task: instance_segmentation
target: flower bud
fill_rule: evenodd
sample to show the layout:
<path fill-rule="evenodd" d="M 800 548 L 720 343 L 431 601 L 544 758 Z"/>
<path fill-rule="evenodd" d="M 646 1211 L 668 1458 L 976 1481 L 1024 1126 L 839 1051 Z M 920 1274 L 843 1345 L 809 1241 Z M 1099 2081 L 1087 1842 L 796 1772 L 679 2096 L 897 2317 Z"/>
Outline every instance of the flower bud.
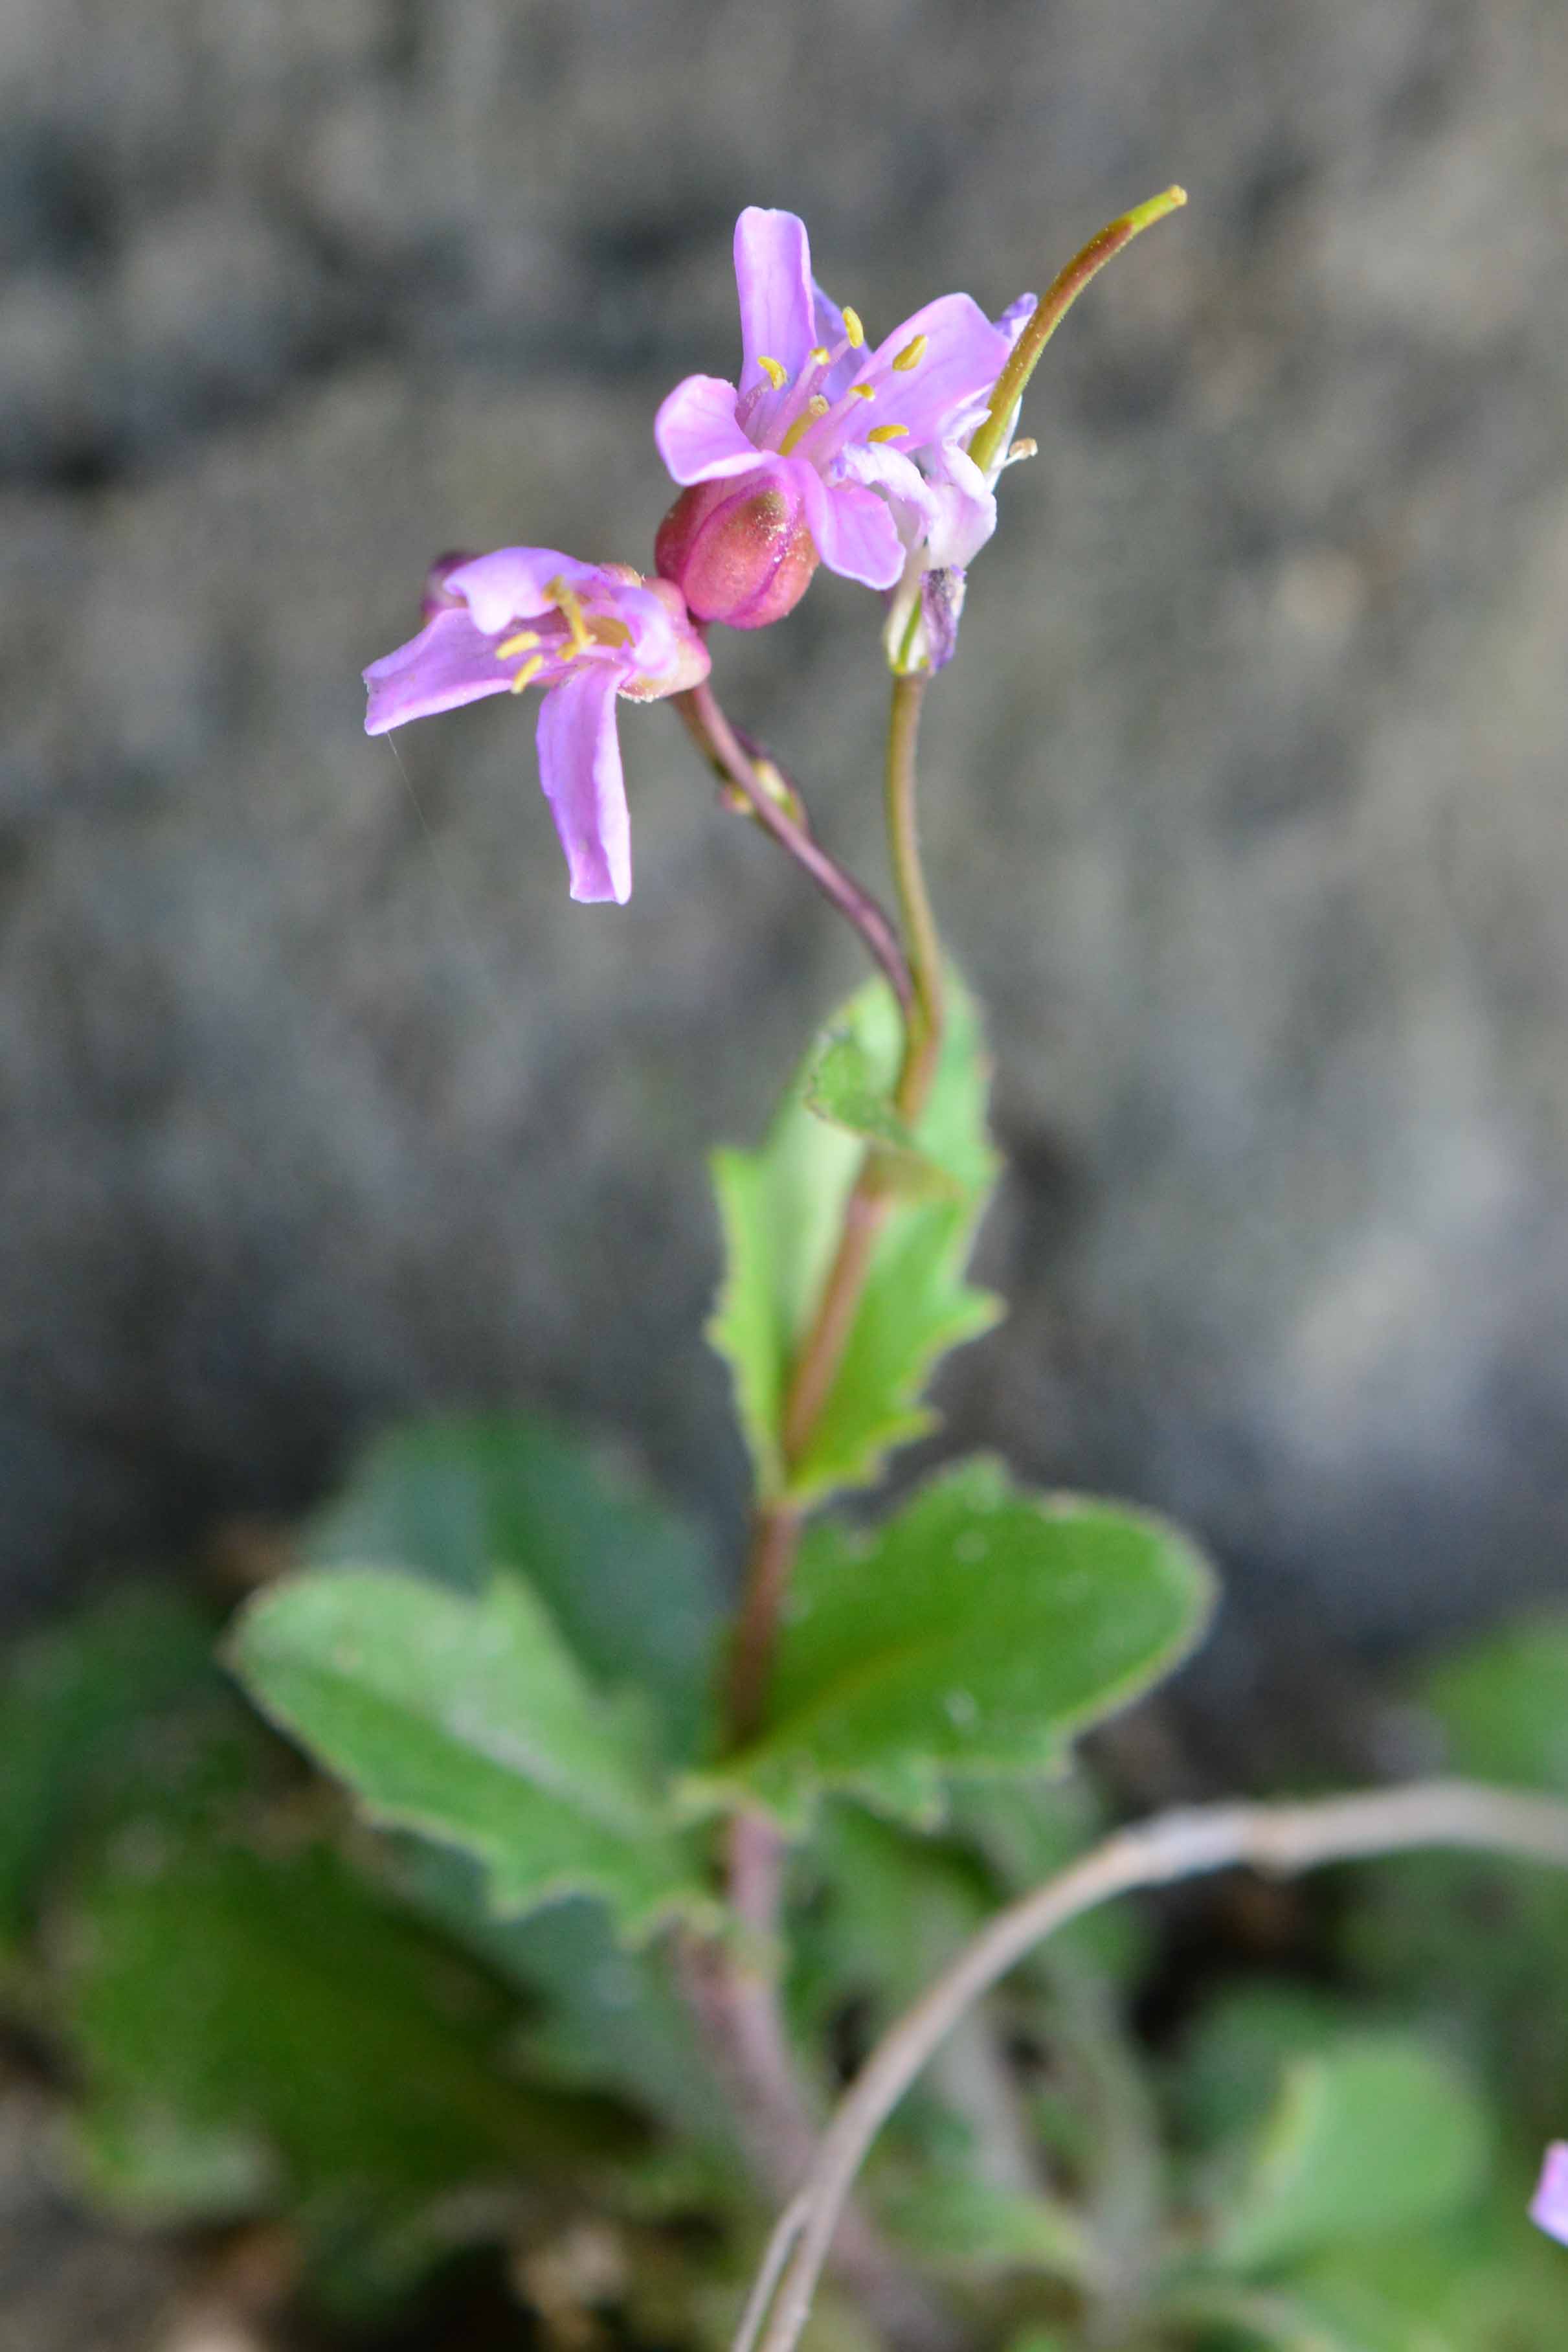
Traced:
<path fill-rule="evenodd" d="M 816 568 L 819 555 L 805 520 L 803 501 L 792 482 L 769 469 L 760 469 L 739 477 L 700 482 L 685 490 L 660 525 L 655 546 L 657 571 L 679 587 L 693 615 L 704 622 L 718 621 L 735 628 L 757 628 L 784 617 L 800 599 Z"/>

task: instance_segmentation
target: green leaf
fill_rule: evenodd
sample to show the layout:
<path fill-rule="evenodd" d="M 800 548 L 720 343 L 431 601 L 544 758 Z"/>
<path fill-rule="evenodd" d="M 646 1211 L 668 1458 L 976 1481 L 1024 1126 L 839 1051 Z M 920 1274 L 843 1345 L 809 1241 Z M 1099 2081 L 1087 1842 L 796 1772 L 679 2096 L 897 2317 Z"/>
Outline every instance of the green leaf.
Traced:
<path fill-rule="evenodd" d="M 1473 2195 L 1486 2172 L 1490 2137 L 1485 2113 L 1458 2073 L 1408 2035 L 1367 2034 L 1290 2066 L 1247 2178 L 1214 2243 L 1214 2258 L 1231 2270 L 1247 2273 L 1275 2269 L 1323 2247 L 1401 2230 L 1449 2214 Z"/>
<path fill-rule="evenodd" d="M 739 1416 L 763 1496 L 810 1500 L 876 1479 L 888 1449 L 928 1431 L 935 1417 L 918 1400 L 926 1378 L 945 1352 L 991 1327 L 1000 1304 L 963 1279 L 970 1245 L 998 1172 L 984 1118 L 988 1072 L 975 1005 L 956 977 L 949 977 L 947 1033 L 930 1101 L 910 1140 L 944 1185 L 945 1196 L 911 1199 L 896 1192 L 887 1208 L 842 1360 L 804 1457 L 791 1468 L 785 1464 L 780 1430 L 789 1371 L 812 1318 L 836 1247 L 844 1206 L 864 1160 L 863 1126 L 823 1118 L 809 1097 L 865 1108 L 889 1097 L 899 1055 L 901 1024 L 886 984 L 874 981 L 851 999 L 831 1024 L 827 1080 L 820 1045 L 796 1076 L 760 1152 L 719 1151 L 713 1161 L 726 1244 L 727 1274 L 708 1337 L 731 1365 Z"/>
<path fill-rule="evenodd" d="M 961 1195 L 958 1181 L 923 1153 L 913 1131 L 879 1080 L 862 1040 L 851 1030 L 829 1030 L 819 1042 L 815 1058 L 808 1066 L 804 1092 L 805 1107 L 820 1118 L 879 1150 L 887 1171 L 902 1194 L 912 1199 L 928 1194 L 954 1200 Z"/>
<path fill-rule="evenodd" d="M 1563 2253 L 1525 2218 L 1533 2173 L 1507 2161 L 1495 2167 L 1484 2197 L 1427 2229 L 1339 2244 L 1315 2258 L 1292 2279 L 1292 2290 L 1327 2318 L 1342 2326 L 1359 2352 L 1563 2352 L 1564 2307 Z"/>
<path fill-rule="evenodd" d="M 590 1685 L 544 1607 L 519 1577 L 500 1572 L 482 1596 L 466 1596 L 392 1570 L 344 1568 L 286 1579 L 250 1602 L 234 1636 L 233 1663 L 265 1711 L 350 1784 L 375 1819 L 460 1847 L 486 1864 L 497 1910 L 516 1914 L 576 1892 L 600 1895 L 631 1937 L 645 1934 L 671 1913 L 706 1902 L 693 1844 L 669 1829 L 645 1739 L 625 1704 L 615 1705 Z"/>
<path fill-rule="evenodd" d="M 946 2259 L 988 2269 L 1024 2270 L 1082 2284 L 1094 2281 L 1100 2257 L 1084 2217 L 1063 2200 L 995 2188 L 979 2179 L 948 2176 L 884 2199 L 894 2230 L 926 2259 Z"/>
<path fill-rule="evenodd" d="M 470 1415 L 424 1422 L 390 1432 L 367 1449 L 343 1493 L 307 1530 L 302 1555 L 312 1567 L 393 1566 L 473 1596 L 482 1595 L 497 1566 L 517 1570 L 542 1599 L 565 1641 L 589 1673 L 607 1687 L 633 1687 L 655 1703 L 669 1761 L 687 1761 L 700 1748 L 720 1618 L 717 1581 L 704 1541 L 692 1527 L 647 1493 L 609 1448 L 589 1445 L 525 1416 Z"/>
<path fill-rule="evenodd" d="M 1538 2142 L 1559 2130 L 1568 2067 L 1568 2007 L 1562 1999 L 1564 1951 L 1568 1949 L 1568 1878 L 1492 1856 L 1435 1853 L 1390 1858 L 1359 1882 L 1344 1923 L 1343 1942 L 1354 1973 L 1459 2020 L 1487 2080 Z M 1440 1728 L 1451 1769 L 1563 1795 L 1568 1792 L 1568 1615 L 1545 1612 L 1467 1642 L 1423 1668 L 1411 1693 L 1416 1705 Z"/>
<path fill-rule="evenodd" d="M 59 1882 L 102 1837 L 151 1807 L 162 1820 L 206 1817 L 267 1779 L 269 1742 L 216 1669 L 213 1654 L 214 1626 L 193 1601 L 165 1587 L 149 1585 L 121 1590 L 16 1644 L 0 1685 L 0 1938 L 20 1936 Z"/>
<path fill-rule="evenodd" d="M 804 1826 L 820 1792 L 835 1789 L 922 1827 L 941 1819 L 944 1778 L 1028 1775 L 1059 1765 L 1071 1738 L 1126 1703 L 1176 1664 L 1201 1633 L 1211 1605 L 1212 1578 L 1200 1555 L 1170 1526 L 1147 1515 L 1075 1496 L 1039 1496 L 1012 1486 L 1000 1465 L 981 1457 L 934 1479 L 873 1536 L 820 1521 L 803 1541 L 779 1648 L 767 1729 L 752 1746 L 688 1785 L 698 1803 L 761 1805 L 790 1831 Z"/>
<path fill-rule="evenodd" d="M 1424 1675 L 1419 1696 L 1438 1719 L 1447 1737 L 1451 1762 L 1457 1770 L 1568 1795 L 1568 1614 L 1546 1612 L 1479 1637 L 1436 1663 Z"/>
<path fill-rule="evenodd" d="M 601 2158 L 635 2144 L 628 2123 L 602 2103 L 534 2090 L 507 2079 L 501 2054 L 513 2013 L 500 1991 L 413 1924 L 376 1900 L 323 1848 L 269 1857 L 192 1837 L 110 1849 L 64 1941 L 61 2009 L 85 2091 L 76 2130 L 79 2153 L 95 2191 L 137 2221 L 189 2223 L 286 2208 L 316 2231 L 406 2233 L 418 2205 L 453 2190 L 530 2174 L 586 2179 Z"/>
<path fill-rule="evenodd" d="M 542 2013 L 517 2043 L 533 2074 L 575 2088 L 614 2092 L 734 2166 L 737 2147 L 727 2103 L 716 2095 L 709 2061 L 699 2042 L 692 2012 L 676 1990 L 666 1958 L 657 1947 L 632 1951 L 617 1941 L 602 1905 L 572 1899 L 519 1919 L 499 1920 L 484 1898 L 483 1874 L 466 1856 L 412 1841 L 398 1858 L 397 1886 L 422 1911 L 504 1979 L 529 1995 Z"/>

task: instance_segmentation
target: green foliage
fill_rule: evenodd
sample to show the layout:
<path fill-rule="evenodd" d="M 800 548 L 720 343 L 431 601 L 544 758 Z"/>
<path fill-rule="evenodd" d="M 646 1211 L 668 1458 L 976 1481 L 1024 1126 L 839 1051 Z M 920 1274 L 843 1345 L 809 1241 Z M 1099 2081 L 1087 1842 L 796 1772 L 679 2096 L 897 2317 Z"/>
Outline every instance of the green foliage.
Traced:
<path fill-rule="evenodd" d="M 1477 1855 L 1430 1854 L 1392 1859 L 1371 1874 L 1346 1924 L 1345 1948 L 1354 1968 L 1386 1994 L 1444 2009 L 1482 2067 L 1542 2140 L 1560 2133 L 1568 2105 L 1568 2007 L 1563 1997 L 1568 1942 L 1568 1877 Z M 1416 1676 L 1409 1697 L 1437 1732 L 1451 1769 L 1568 1797 L 1568 1615 L 1548 1612 L 1479 1636 L 1437 1659 Z"/>
<path fill-rule="evenodd" d="M 805 1107 L 822 1119 L 879 1152 L 885 1174 L 904 1198 L 960 1196 L 958 1181 L 923 1153 L 913 1129 L 902 1117 L 873 1063 L 865 1043 L 852 1029 L 829 1030 L 819 1042 L 815 1058 L 809 1063 L 804 1087 Z"/>
<path fill-rule="evenodd" d="M 759 1152 L 720 1151 L 713 1161 L 726 1243 L 727 1273 L 709 1337 L 731 1366 L 740 1421 L 762 1496 L 807 1501 L 875 1480 L 889 1449 L 930 1429 L 934 1415 L 918 1400 L 939 1358 L 995 1322 L 999 1304 L 963 1279 L 970 1244 L 998 1173 L 985 1123 L 988 1070 L 974 1003 L 955 977 L 949 982 L 948 1029 L 930 1101 L 912 1137 L 887 1125 L 901 1036 L 895 1003 L 882 982 L 870 982 L 841 1008 L 794 1080 Z M 888 1199 L 863 1292 L 837 1375 L 803 1457 L 791 1467 L 784 1461 L 782 1425 L 787 1380 L 831 1265 L 845 1203 L 862 1164 L 865 1141 L 892 1145 Z"/>
<path fill-rule="evenodd" d="M 758 1803 L 790 1830 L 803 1826 L 820 1793 L 837 1790 L 920 1826 L 940 1819 L 946 1778 L 1037 1774 L 1060 1763 L 1071 1738 L 1136 1696 L 1179 1661 L 1200 1633 L 1211 1603 L 1211 1579 L 1203 1559 L 1171 1527 L 1141 1514 L 1073 1497 L 1034 1496 L 1012 1487 L 999 1465 L 980 1458 L 933 1479 L 897 1517 L 867 1537 L 820 1521 L 803 1543 L 775 1668 L 768 1728 L 753 1745 L 692 1784 L 705 1803 Z"/>
<path fill-rule="evenodd" d="M 486 1864 L 496 1909 L 515 1914 L 576 1892 L 599 1895 L 634 1937 L 680 1908 L 701 1909 L 706 1900 L 695 1846 L 669 1825 L 639 1710 L 593 1689 L 533 1591 L 511 1571 L 499 1570 L 482 1595 L 464 1594 L 402 1572 L 367 1567 L 317 1570 L 286 1580 L 256 1598 L 240 1619 L 231 1644 L 234 1664 L 264 1711 L 349 1783 L 376 1821 L 456 1845 Z"/>
<path fill-rule="evenodd" d="M 62 1989 L 87 2093 L 77 2125 L 88 2176 L 99 2193 L 137 2219 L 187 2222 L 287 2207 L 342 2260 L 355 2240 L 356 2269 L 405 2268 L 414 2257 L 420 2213 L 445 2192 L 534 2170 L 579 2180 L 629 2139 L 613 2110 L 509 2082 L 499 2052 L 509 2012 L 493 1988 L 369 1893 L 321 1848 L 268 1854 L 204 1842 L 141 1839 L 110 1850 L 81 1899 Z"/>
<path fill-rule="evenodd" d="M 499 1919 L 486 1898 L 483 1871 L 458 1853 L 411 1841 L 398 1857 L 395 1883 L 420 1912 L 507 1982 L 534 2000 L 538 2014 L 515 2044 L 534 2078 L 571 2088 L 615 2093 L 677 2129 L 695 2147 L 735 2168 L 734 2119 L 716 2091 L 690 2010 L 679 1995 L 664 1951 L 656 1946 L 630 1948 L 618 1940 L 602 1905 L 577 1897 L 517 1919 Z"/>
<path fill-rule="evenodd" d="M 455 2240 L 494 2232 L 528 2180 L 585 2186 L 643 2143 L 628 2114 L 531 2066 L 521 2079 L 514 2000 L 496 1981 L 439 1941 L 320 1840 L 333 1817 L 214 1664 L 212 1622 L 191 1599 L 157 1587 L 121 1591 L 20 1645 L 0 1683 L 0 1780 L 4 1780 L 9 1991 L 75 2085 L 69 2138 L 80 2179 L 102 2200 L 136 2221 L 207 2223 L 256 2214 L 287 2214 L 304 2234 L 316 2288 L 361 2304 L 386 2295 Z"/>
<path fill-rule="evenodd" d="M 1331 2246 L 1447 2218 L 1473 2194 L 1485 2172 L 1490 2137 L 1484 2115 L 1469 2086 L 1456 2071 L 1407 2034 L 1363 2036 L 1291 2062 L 1250 2164 L 1233 2194 L 1213 2250 L 1221 2265 L 1240 2273 L 1272 2271 Z"/>
<path fill-rule="evenodd" d="M 467 1415 L 422 1423 L 390 1432 L 366 1450 L 343 1493 L 307 1529 L 301 1555 L 309 1567 L 394 1566 L 471 1597 L 482 1596 L 498 1567 L 517 1571 L 543 1601 L 563 1642 L 592 1678 L 608 1688 L 634 1688 L 654 1710 L 663 1754 L 673 1762 L 687 1760 L 702 1745 L 721 1612 L 713 1564 L 692 1526 L 632 1479 L 615 1454 L 521 1415 Z"/>
<path fill-rule="evenodd" d="M 0 1692 L 0 1940 L 16 1937 L 29 1925 L 45 1885 L 89 1830 L 100 1832 L 135 1813 L 153 1790 L 161 1813 L 201 1813 L 246 1784 L 259 1767 L 259 1740 L 211 1672 L 212 1624 L 192 1600 L 158 1586 L 120 1591 L 70 1622 L 21 1642 L 9 1661 Z"/>

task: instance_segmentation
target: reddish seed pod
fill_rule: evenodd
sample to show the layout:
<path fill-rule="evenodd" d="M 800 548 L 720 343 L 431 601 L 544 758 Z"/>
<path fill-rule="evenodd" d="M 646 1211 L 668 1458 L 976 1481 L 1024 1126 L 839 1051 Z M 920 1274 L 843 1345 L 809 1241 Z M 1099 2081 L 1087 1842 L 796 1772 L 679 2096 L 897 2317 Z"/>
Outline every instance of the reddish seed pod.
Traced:
<path fill-rule="evenodd" d="M 679 587 L 694 617 L 744 629 L 761 627 L 784 617 L 802 597 L 820 560 L 805 520 L 803 502 L 788 480 L 767 468 L 738 477 L 698 483 L 685 490 L 661 523 L 654 546 L 657 572 Z"/>

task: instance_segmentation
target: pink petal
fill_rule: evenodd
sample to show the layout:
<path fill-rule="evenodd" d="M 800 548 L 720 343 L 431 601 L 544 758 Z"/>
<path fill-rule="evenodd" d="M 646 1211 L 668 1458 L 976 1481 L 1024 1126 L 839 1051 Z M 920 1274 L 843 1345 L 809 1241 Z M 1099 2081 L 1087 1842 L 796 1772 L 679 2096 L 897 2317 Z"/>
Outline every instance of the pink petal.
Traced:
<path fill-rule="evenodd" d="M 840 462 L 843 476 L 881 493 L 888 499 L 902 543 L 907 551 L 925 539 L 939 516 L 936 496 L 918 467 L 896 448 L 887 444 L 851 444 L 842 450 Z"/>
<path fill-rule="evenodd" d="M 616 727 L 615 704 L 618 671 L 603 662 L 584 662 L 543 697 L 537 731 L 540 779 L 566 856 L 572 898 L 578 901 L 626 903 L 632 889 L 630 824 Z"/>
<path fill-rule="evenodd" d="M 950 419 L 982 392 L 988 393 L 1006 362 L 1011 346 L 1008 335 L 990 322 L 968 295 L 952 294 L 937 299 L 904 322 L 877 350 L 876 399 L 866 403 L 865 428 L 897 422 L 908 428 L 903 446 L 910 452 L 950 430 Z M 885 366 L 922 333 L 927 338 L 927 349 L 917 363 L 906 370 L 885 372 Z"/>
<path fill-rule="evenodd" d="M 549 549 L 508 547 L 476 558 L 445 574 L 445 592 L 465 598 L 479 629 L 494 634 L 505 631 L 512 621 L 530 619 L 549 610 L 553 601 L 548 592 L 549 583 L 560 577 L 579 590 L 601 585 L 601 568 Z"/>
<path fill-rule="evenodd" d="M 813 283 L 813 345 L 835 352 L 847 341 L 843 313 L 821 287 Z M 850 348 L 836 361 L 821 380 L 818 389 L 831 402 L 838 402 L 860 371 L 864 352 Z"/>
<path fill-rule="evenodd" d="M 1555 2142 L 1548 2148 L 1536 2193 L 1529 2208 L 1530 2218 L 1541 2230 L 1568 2244 L 1568 2142 Z"/>
<path fill-rule="evenodd" d="M 935 509 L 928 528 L 925 562 L 928 568 L 962 568 L 970 563 L 995 531 L 998 517 L 996 499 L 984 476 L 966 452 L 951 445 L 939 445 L 927 460 L 931 467 L 930 493 Z"/>
<path fill-rule="evenodd" d="M 365 724 L 367 734 L 379 734 L 413 719 L 450 709 L 509 688 L 510 672 L 496 661 L 494 635 L 478 631 L 466 607 L 452 606 L 438 611 L 414 638 L 369 667 L 363 674 L 370 696 Z"/>
<path fill-rule="evenodd" d="M 741 321 L 744 360 L 739 389 L 744 393 L 766 379 L 759 361 L 765 356 L 777 360 L 791 377 L 798 373 L 815 338 L 809 241 L 803 222 L 791 213 L 752 206 L 741 212 L 735 230 L 734 255 Z"/>
<path fill-rule="evenodd" d="M 758 450 L 736 421 L 737 390 L 732 384 L 709 376 L 690 376 L 664 399 L 654 420 L 654 437 L 660 455 L 675 482 L 685 486 L 747 470 L 758 463 Z"/>
<path fill-rule="evenodd" d="M 786 461 L 803 495 L 808 523 L 822 561 L 831 571 L 874 589 L 888 589 L 897 583 L 904 568 L 904 552 L 894 516 L 886 502 L 874 491 L 848 479 L 826 484 L 813 467 L 802 460 Z"/>

